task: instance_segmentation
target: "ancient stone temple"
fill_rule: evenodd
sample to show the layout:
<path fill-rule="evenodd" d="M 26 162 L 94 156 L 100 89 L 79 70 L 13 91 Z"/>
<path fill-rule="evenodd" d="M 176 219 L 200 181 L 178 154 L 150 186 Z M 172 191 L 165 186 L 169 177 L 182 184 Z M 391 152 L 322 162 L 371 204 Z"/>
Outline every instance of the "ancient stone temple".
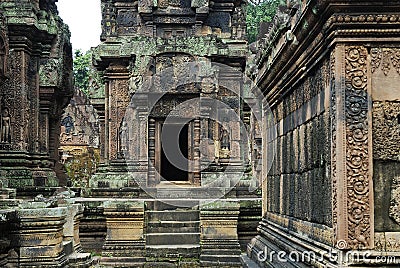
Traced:
<path fill-rule="evenodd" d="M 128 266 L 152 263 L 155 267 L 183 263 L 190 266 L 241 266 L 240 254 L 255 233 L 255 229 L 260 217 L 260 200 L 256 192 L 250 191 L 259 183 L 253 178 L 252 167 L 258 163 L 252 156 L 254 144 L 249 141 L 255 127 L 251 107 L 257 105 L 248 101 L 253 96 L 243 75 L 246 65 L 247 47 L 243 1 L 140 1 L 136 2 L 103 0 L 102 5 L 102 42 L 93 52 L 93 65 L 103 74 L 104 86 L 91 93 L 92 102 L 100 117 L 100 165 L 95 175 L 90 178 L 90 199 L 81 199 L 86 208 L 80 229 L 82 245 L 87 251 L 99 251 L 101 264 L 107 266 L 123 265 Z"/>
<path fill-rule="evenodd" d="M 102 1 L 103 15 L 103 23 L 102 44 L 96 49 L 94 63 L 104 74 L 105 81 L 103 105 L 96 107 L 104 116 L 101 141 L 104 166 L 101 173 L 92 180 L 92 187 L 99 187 L 108 183 L 110 188 L 123 187 L 144 183 L 140 186 L 155 186 L 164 181 L 180 181 L 192 186 L 200 186 L 212 179 L 210 173 L 221 169 L 229 159 L 232 172 L 242 172 L 245 160 L 241 141 L 241 130 L 239 125 L 233 127 L 227 107 L 236 110 L 241 117 L 243 108 L 240 98 L 243 97 L 242 77 L 237 75 L 245 66 L 247 49 L 245 40 L 244 17 L 242 3 L 214 3 L 190 1 L 173 2 L 163 1 L 156 4 L 144 1 L 129 4 L 125 1 Z M 162 144 L 161 130 L 171 129 L 171 136 L 177 136 L 172 129 L 181 125 L 182 129 L 179 141 L 183 156 L 189 160 L 185 173 L 174 167 L 173 163 L 169 163 L 164 147 L 171 141 L 167 140 Z M 219 107 L 214 120 L 205 120 L 201 117 L 213 117 L 213 99 L 226 103 L 226 107 Z M 201 172 L 203 161 L 206 161 L 204 154 L 209 152 L 214 164 Z M 219 69 L 217 63 L 224 64 L 231 68 Z M 230 127 L 224 130 L 218 120 Z M 209 144 L 201 144 L 202 139 L 209 139 Z M 129 170 L 130 176 L 119 176 Z M 172 111 L 171 120 L 165 120 Z"/>
<path fill-rule="evenodd" d="M 58 152 L 61 114 L 72 95 L 72 56 L 68 29 L 58 15 L 54 0 L 9 0 L 0 2 L 0 147 L 0 267 L 91 267 L 92 260 L 90 253 L 83 253 L 79 238 L 79 222 L 83 212 L 83 206 L 74 202 L 74 193 L 66 189 L 47 187 L 59 185 L 55 170 L 55 164 L 58 159 Z M 43 196 L 49 193 L 49 188 L 55 193 L 50 197 Z M 25 200 L 21 199 L 34 196 L 41 193 L 33 199 Z"/>
<path fill-rule="evenodd" d="M 58 162 L 64 166 L 60 169 L 58 173 L 60 184 L 75 187 L 88 187 L 89 179 L 91 175 L 95 172 L 99 157 L 99 122 L 97 113 L 94 108 L 90 103 L 88 96 L 81 90 L 75 87 L 74 95 L 69 104 L 64 110 L 61 120 L 60 145 L 59 149 L 61 160 Z"/>
<path fill-rule="evenodd" d="M 333 1 L 288 1 L 287 7 L 282 7 L 272 23 L 266 36 L 258 44 L 255 64 L 258 71 L 252 73 L 264 94 L 264 108 L 270 107 L 274 118 L 273 124 L 267 116 L 264 120 L 263 139 L 264 143 L 263 190 L 263 219 L 258 228 L 259 233 L 248 246 L 248 256 L 262 267 L 398 267 L 400 254 L 399 196 L 399 102 L 400 98 L 399 45 L 400 7 L 398 1 Z M 274 150 L 274 158 L 269 157 L 268 151 Z M 269 170 L 267 163 L 273 164 Z"/>
<path fill-rule="evenodd" d="M 69 42 L 69 32 L 58 16 L 54 1 L 0 1 L 0 124 L 1 128 L 0 149 L 0 169 L 1 183 L 3 187 L 21 188 L 28 186 L 58 186 L 58 181 L 53 168 L 58 158 L 58 139 L 60 128 L 60 117 L 72 94 L 72 59 L 71 46 Z"/>
<path fill-rule="evenodd" d="M 56 0 L 7 0 L 0 3 L 0 267 L 335 267 L 398 267 L 400 262 L 400 184 L 399 180 L 400 124 L 400 5 L 399 1 L 317 0 L 288 1 L 261 33 L 261 39 L 249 47 L 246 38 L 243 1 L 168 0 L 150 1 L 102 0 L 102 42 L 93 52 L 93 63 L 99 74 L 87 96 L 72 88 L 72 59 L 68 28 L 57 14 Z M 98 146 L 100 163 L 92 169 L 84 165 L 82 175 L 75 173 L 66 178 L 58 162 L 60 153 L 66 162 Z M 58 186 L 73 182 L 74 190 Z M 262 199 L 256 190 L 261 183 Z"/>

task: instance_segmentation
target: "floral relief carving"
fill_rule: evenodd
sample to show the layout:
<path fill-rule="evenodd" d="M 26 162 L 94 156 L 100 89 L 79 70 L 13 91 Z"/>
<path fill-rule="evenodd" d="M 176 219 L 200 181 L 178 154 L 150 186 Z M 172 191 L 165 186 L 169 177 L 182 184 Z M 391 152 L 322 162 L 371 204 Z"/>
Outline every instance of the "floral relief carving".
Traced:
<path fill-rule="evenodd" d="M 345 110 L 346 138 L 347 142 L 346 147 L 346 171 L 348 230 L 349 247 L 354 248 L 366 248 L 372 246 L 371 237 L 371 226 L 373 226 L 371 218 L 371 201 L 370 169 L 370 157 L 371 153 L 368 144 L 368 133 L 369 129 L 368 114 L 367 71 L 367 50 L 363 47 L 353 46 L 346 48 L 345 55 Z"/>
<path fill-rule="evenodd" d="M 384 49 L 382 53 L 382 64 L 381 68 L 385 75 L 387 75 L 389 73 L 391 66 L 390 60 L 391 56 L 391 50 L 385 49 Z"/>
<path fill-rule="evenodd" d="M 394 48 L 392 49 L 391 60 L 393 65 L 397 72 L 400 74 L 400 48 Z"/>
<path fill-rule="evenodd" d="M 391 190 L 391 196 L 389 212 L 389 216 L 398 224 L 400 224 L 400 177 L 394 177 L 393 180 Z"/>
<path fill-rule="evenodd" d="M 382 56 L 382 50 L 379 48 L 372 48 L 371 51 L 371 72 L 374 73 L 379 67 L 381 62 Z"/>
<path fill-rule="evenodd" d="M 400 73 L 400 48 L 372 48 L 371 51 L 371 72 L 373 73 L 375 72 L 380 68 L 386 76 L 387 75 L 393 66 L 399 75 Z"/>
<path fill-rule="evenodd" d="M 400 159 L 399 153 L 400 149 L 400 126 L 399 122 L 400 118 L 400 102 L 395 101 L 377 102 L 377 101 L 373 103 L 373 149 L 374 147 L 373 155 L 374 159 L 399 161 Z"/>
<path fill-rule="evenodd" d="M 336 136 L 337 128 L 336 114 L 337 110 L 336 103 L 336 98 L 335 83 L 332 83 L 331 88 L 331 102 L 332 104 L 330 109 L 331 125 L 332 134 L 331 139 L 331 145 L 332 143 L 331 152 L 331 160 L 332 190 L 332 223 L 335 229 L 336 225 L 337 227 L 338 219 L 337 211 L 338 209 L 338 202 L 337 198 L 338 194 L 338 185 L 336 167 L 337 159 L 336 152 L 337 134 Z M 332 50 L 330 58 L 330 69 L 331 81 L 335 81 L 335 50 Z M 334 236 L 334 242 L 338 239 Z M 336 237 L 336 232 L 333 233 Z"/>

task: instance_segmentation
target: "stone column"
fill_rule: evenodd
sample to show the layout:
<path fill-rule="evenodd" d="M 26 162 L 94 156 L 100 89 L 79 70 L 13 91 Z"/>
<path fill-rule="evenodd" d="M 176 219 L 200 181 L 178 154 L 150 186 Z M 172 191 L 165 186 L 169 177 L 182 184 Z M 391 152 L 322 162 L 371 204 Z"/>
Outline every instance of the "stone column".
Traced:
<path fill-rule="evenodd" d="M 222 266 L 231 267 L 241 267 L 240 256 L 241 254 L 237 231 L 238 218 L 240 206 L 237 201 L 216 201 L 206 204 L 201 204 L 200 209 L 201 239 L 201 250 L 200 259 L 201 265 L 209 267 L 218 267 Z"/>
<path fill-rule="evenodd" d="M 103 247 L 101 262 L 103 263 L 114 264 L 116 263 L 121 264 L 143 263 L 145 260 L 144 253 L 145 243 L 143 231 L 144 225 L 144 202 L 140 201 L 106 201 L 104 204 L 104 215 L 106 216 L 107 232 L 106 241 Z"/>
<path fill-rule="evenodd" d="M 62 267 L 66 265 L 67 261 L 63 246 L 63 226 L 66 221 L 67 208 L 63 207 L 55 208 L 44 208 L 22 209 L 15 212 L 10 222 L 17 227 L 11 233 L 11 247 L 15 249 L 15 253 L 10 255 L 8 263 L 18 265 L 20 267 Z"/>

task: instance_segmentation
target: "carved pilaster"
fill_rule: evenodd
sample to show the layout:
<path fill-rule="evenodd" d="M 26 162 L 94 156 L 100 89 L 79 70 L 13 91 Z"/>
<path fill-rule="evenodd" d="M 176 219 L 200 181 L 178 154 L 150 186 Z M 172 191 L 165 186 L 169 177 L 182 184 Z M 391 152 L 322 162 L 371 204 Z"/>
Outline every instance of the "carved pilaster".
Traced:
<path fill-rule="evenodd" d="M 117 160 L 119 150 L 118 146 L 119 136 L 119 130 L 123 119 L 125 115 L 125 112 L 130 100 L 129 89 L 129 81 L 128 71 L 126 67 L 121 65 L 112 65 L 107 69 L 108 89 L 107 103 L 108 117 L 105 124 L 108 124 L 108 158 L 110 161 Z"/>
<path fill-rule="evenodd" d="M 200 185 L 200 136 L 200 119 L 196 118 L 194 121 L 193 134 L 193 143 L 194 141 L 193 155 L 194 164 L 193 171 L 193 184 L 198 185 Z"/>
<path fill-rule="evenodd" d="M 334 86 L 332 90 L 332 169 L 332 176 L 333 224 L 335 235 L 334 242 L 339 249 L 366 249 L 374 247 L 374 215 L 372 173 L 372 134 L 370 85 L 369 68 L 367 59 L 368 55 L 367 49 L 362 46 L 353 46 L 337 45 L 334 51 L 332 65 L 334 74 Z"/>
<path fill-rule="evenodd" d="M 157 170 L 156 172 L 156 166 L 158 166 L 158 162 L 156 165 L 156 159 L 155 154 L 156 156 L 156 151 L 155 145 L 156 139 L 155 137 L 156 133 L 155 127 L 156 129 L 156 124 L 155 119 L 151 118 L 150 120 L 149 118 L 149 131 L 148 129 L 149 136 L 148 140 L 149 146 L 149 167 L 148 182 L 148 186 L 152 187 L 156 185 L 159 181 L 159 178 L 157 181 L 156 179 Z M 160 172 L 160 170 L 157 171 Z"/>

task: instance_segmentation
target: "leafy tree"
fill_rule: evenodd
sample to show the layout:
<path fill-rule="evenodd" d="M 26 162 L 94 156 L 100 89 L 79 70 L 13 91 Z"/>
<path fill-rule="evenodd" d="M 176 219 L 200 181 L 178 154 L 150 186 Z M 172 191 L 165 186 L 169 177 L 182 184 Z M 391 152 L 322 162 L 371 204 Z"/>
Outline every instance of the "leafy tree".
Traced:
<path fill-rule="evenodd" d="M 265 0 L 267 1 L 256 4 L 249 3 L 246 8 L 247 31 L 249 43 L 251 43 L 257 40 L 257 37 L 260 31 L 260 22 L 270 22 L 273 18 L 276 13 L 277 7 L 283 2 L 280 0 Z"/>
<path fill-rule="evenodd" d="M 92 65 L 91 61 L 92 55 L 90 51 L 86 52 L 85 54 L 80 50 L 75 50 L 74 55 L 74 62 L 73 60 L 74 70 L 75 86 L 82 90 L 85 94 L 88 94 L 89 82 L 90 75 L 92 67 Z"/>
<path fill-rule="evenodd" d="M 99 151 L 98 149 L 88 148 L 88 150 L 71 158 L 66 161 L 65 166 L 67 173 L 73 187 L 88 187 L 90 178 L 95 172 L 100 159 Z"/>

